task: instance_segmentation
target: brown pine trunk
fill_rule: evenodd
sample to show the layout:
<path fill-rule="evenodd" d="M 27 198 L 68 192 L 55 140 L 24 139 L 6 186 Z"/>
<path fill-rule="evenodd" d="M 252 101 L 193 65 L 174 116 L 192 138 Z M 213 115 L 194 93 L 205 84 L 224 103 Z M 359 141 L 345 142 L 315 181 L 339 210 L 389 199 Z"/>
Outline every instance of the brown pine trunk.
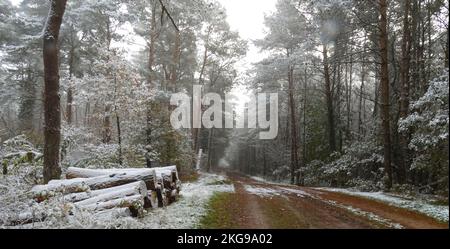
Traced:
<path fill-rule="evenodd" d="M 387 15 L 387 0 L 379 0 L 380 16 L 380 38 L 379 42 L 381 58 L 381 83 L 380 81 L 381 93 L 382 125 L 384 145 L 384 168 L 386 173 L 387 179 L 386 186 L 389 190 L 392 186 L 391 152 L 390 127 L 390 115 L 389 82 L 388 59 L 388 37 L 387 28 L 388 24 Z"/>
<path fill-rule="evenodd" d="M 110 143 L 112 139 L 111 124 L 111 105 L 107 104 L 107 105 L 105 108 L 105 116 L 103 122 L 103 131 L 102 138 L 103 136 L 102 142 L 108 144 L 106 143 Z"/>
<path fill-rule="evenodd" d="M 289 104 L 291 131 L 291 167 L 290 165 L 291 171 L 291 184 L 298 183 L 301 176 L 298 170 L 298 156 L 297 133 L 297 125 L 295 112 L 294 87 L 294 70 L 292 65 L 289 65 L 288 72 L 288 82 L 289 100 Z M 289 50 L 286 55 L 289 57 Z"/>
<path fill-rule="evenodd" d="M 67 94 L 67 103 L 66 110 L 67 122 L 69 125 L 72 124 L 73 120 L 73 114 L 72 116 L 73 110 L 72 106 L 73 100 L 73 91 L 71 86 L 69 86 Z"/>
<path fill-rule="evenodd" d="M 45 117 L 44 140 L 44 167 L 43 171 L 44 181 L 46 183 L 53 179 L 57 179 L 60 178 L 61 172 L 59 161 L 60 136 L 61 116 L 60 106 L 59 85 L 59 50 L 58 43 L 59 33 L 66 5 L 67 0 L 52 0 L 46 25 L 44 30 L 43 45 L 44 77 L 45 81 L 44 92 L 44 109 Z"/>
<path fill-rule="evenodd" d="M 66 114 L 66 118 L 68 125 L 72 124 L 73 120 L 73 89 L 71 83 L 70 81 L 69 84 L 69 85 L 67 93 L 67 97 Z M 73 45 L 72 46 L 69 53 L 69 81 L 72 80 L 74 68 L 74 57 L 75 49 Z"/>
<path fill-rule="evenodd" d="M 409 104 L 410 78 L 409 80 L 410 60 L 410 54 L 411 46 L 409 20 L 410 4 L 410 0 L 405 0 L 404 10 L 403 25 L 403 34 L 401 47 L 402 53 L 402 60 L 400 68 L 400 92 L 399 115 L 400 118 L 406 118 L 408 114 Z M 404 183 L 406 179 L 407 168 L 409 163 L 408 161 L 409 155 L 408 149 L 409 139 L 409 134 L 400 134 L 399 141 L 400 148 L 399 167 L 399 175 L 398 179 L 400 183 Z"/>
<path fill-rule="evenodd" d="M 364 110 L 363 103 L 363 99 L 365 83 L 365 66 L 363 62 L 361 64 L 361 82 L 359 94 L 359 103 L 358 122 L 358 130 L 359 138 L 361 138 L 364 136 L 363 121 L 363 108 Z"/>
<path fill-rule="evenodd" d="M 350 55 L 350 56 L 349 77 L 347 89 L 347 125 L 346 129 L 347 135 L 347 139 L 350 140 L 352 139 L 351 131 L 352 119 L 352 112 L 351 114 L 352 106 L 352 96 L 353 70 L 353 55 Z"/>
<path fill-rule="evenodd" d="M 204 46 L 204 50 L 202 66 L 200 71 L 199 80 L 199 85 L 203 85 L 204 81 L 204 78 L 203 78 L 205 71 L 206 66 L 208 59 L 209 36 L 211 31 L 211 27 L 209 27 L 208 31 L 208 35 Z M 193 140 L 194 142 L 193 147 L 195 155 L 198 155 L 200 148 L 200 144 L 199 142 L 201 134 L 201 128 L 193 128 L 192 131 Z M 199 162 L 194 162 L 197 163 Z"/>
<path fill-rule="evenodd" d="M 209 130 L 208 143 L 208 155 L 207 168 L 207 172 L 210 172 L 211 168 L 212 161 L 212 157 L 213 149 L 212 150 L 213 144 L 213 140 L 212 142 L 214 135 L 214 128 L 212 128 Z"/>
<path fill-rule="evenodd" d="M 114 112 L 116 119 L 116 125 L 118 141 L 118 161 L 119 165 L 122 165 L 123 163 L 122 144 L 122 140 L 121 127 L 119 112 L 118 107 L 116 102 L 114 105 Z M 114 98 L 117 99 L 119 85 L 118 87 L 117 78 L 117 77 L 114 73 L 114 84 L 115 88 L 114 93 Z"/>
<path fill-rule="evenodd" d="M 180 31 L 177 30 L 175 34 L 175 40 L 172 53 L 172 64 L 170 68 L 170 81 L 171 87 L 168 89 L 174 91 L 172 92 L 176 92 L 176 85 L 178 77 L 177 70 L 180 63 L 181 49 L 181 36 Z"/>
<path fill-rule="evenodd" d="M 155 57 L 155 49 L 156 39 L 158 38 L 159 34 L 156 28 L 156 1 L 152 7 L 152 17 L 150 23 L 151 27 L 150 32 L 150 40 L 148 46 L 149 51 L 148 62 L 148 66 L 147 64 L 148 69 L 147 84 L 149 89 L 154 88 L 153 81 L 153 68 Z M 150 145 L 152 142 L 151 135 L 152 137 L 151 116 L 151 103 L 147 103 L 146 118 L 146 132 L 147 154 L 150 154 Z M 146 157 L 146 168 L 152 168 L 151 160 L 147 155 Z"/>
<path fill-rule="evenodd" d="M 111 112 L 112 108 L 111 104 L 106 104 L 104 112 L 104 115 L 102 127 L 102 142 L 107 144 L 111 142 L 112 140 L 111 116 Z M 112 39 L 112 34 L 111 23 L 108 17 L 106 24 L 106 47 L 108 51 L 110 51 Z M 107 71 L 107 77 L 111 77 L 113 72 L 109 69 Z M 110 61 L 109 54 L 106 59 L 108 63 Z"/>
<path fill-rule="evenodd" d="M 263 145 L 263 177 L 265 180 L 267 173 L 267 159 L 266 155 L 267 155 L 266 149 L 266 145 Z"/>
<path fill-rule="evenodd" d="M 323 56 L 324 75 L 325 77 L 325 90 L 326 98 L 327 112 L 328 128 L 329 144 L 330 152 L 332 152 L 336 151 L 335 130 L 334 123 L 333 100 L 331 85 L 330 74 L 329 69 L 328 56 L 327 45 L 323 43 L 323 52 L 322 50 Z"/>

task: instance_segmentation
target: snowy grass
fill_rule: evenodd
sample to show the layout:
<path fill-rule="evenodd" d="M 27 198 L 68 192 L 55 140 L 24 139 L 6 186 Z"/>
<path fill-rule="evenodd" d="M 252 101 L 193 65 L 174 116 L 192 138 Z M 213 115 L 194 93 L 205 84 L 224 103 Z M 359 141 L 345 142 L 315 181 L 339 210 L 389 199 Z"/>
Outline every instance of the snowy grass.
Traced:
<path fill-rule="evenodd" d="M 167 207 L 147 210 L 143 218 L 121 217 L 120 215 L 112 214 L 105 216 L 100 216 L 92 212 L 76 208 L 70 203 L 64 202 L 62 196 L 56 197 L 39 204 L 30 199 L 27 193 L 32 185 L 23 184 L 17 185 L 20 180 L 18 177 L 5 177 L 0 180 L 1 187 L 0 206 L 0 228 L 15 228 L 52 229 L 79 228 L 98 229 L 102 228 L 127 229 L 172 229 L 195 228 L 206 211 L 206 207 L 209 200 L 216 192 L 234 192 L 234 185 L 226 184 L 227 180 L 225 176 L 208 174 L 201 173 L 198 181 L 182 184 L 179 200 Z M 28 214 L 32 217 L 39 217 L 43 215 L 47 218 L 42 221 L 38 221 L 28 224 L 9 226 L 6 223 L 9 218 L 20 216 L 18 215 Z"/>
<path fill-rule="evenodd" d="M 392 206 L 403 208 L 415 211 L 426 215 L 434 218 L 440 221 L 447 222 L 449 221 L 449 207 L 447 206 L 430 204 L 424 200 L 412 200 L 408 197 L 394 196 L 381 192 L 364 192 L 354 191 L 346 189 L 330 188 L 318 188 L 316 189 L 342 193 L 350 195 L 362 197 L 386 203 Z"/>

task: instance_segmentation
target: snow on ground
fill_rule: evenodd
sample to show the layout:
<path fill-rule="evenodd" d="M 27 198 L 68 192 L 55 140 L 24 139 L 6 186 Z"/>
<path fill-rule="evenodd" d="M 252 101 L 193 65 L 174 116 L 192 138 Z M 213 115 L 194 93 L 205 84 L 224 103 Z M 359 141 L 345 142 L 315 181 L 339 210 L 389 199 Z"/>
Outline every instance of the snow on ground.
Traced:
<path fill-rule="evenodd" d="M 374 221 L 387 227 L 395 229 L 401 229 L 405 228 L 401 225 L 397 223 L 395 223 L 388 219 L 383 218 L 373 213 L 361 210 L 361 209 L 350 206 L 340 204 L 334 201 L 329 200 L 325 200 L 321 198 L 317 198 L 331 205 L 341 208 L 345 209 L 357 215 L 366 217 L 367 218 L 372 221 Z"/>
<path fill-rule="evenodd" d="M 381 192 L 364 192 L 352 191 L 347 189 L 327 188 L 318 188 L 316 189 L 347 194 L 355 196 L 363 197 L 383 202 L 396 207 L 404 208 L 422 213 L 429 216 L 444 222 L 449 222 L 449 206 L 437 205 L 430 204 L 423 200 L 412 200 L 409 198 L 398 196 L 389 195 L 389 194 Z"/>
<path fill-rule="evenodd" d="M 273 186 L 273 188 L 262 187 L 258 186 L 250 185 L 244 185 L 244 188 L 248 193 L 257 195 L 262 197 L 266 197 L 279 196 L 286 198 L 285 194 L 294 194 L 298 197 L 311 197 L 311 195 L 302 190 L 284 187 L 278 186 Z"/>
<path fill-rule="evenodd" d="M 102 228 L 118 228 L 122 229 L 127 228 L 168 229 L 195 228 L 201 218 L 206 212 L 206 206 L 209 199 L 215 192 L 234 192 L 234 185 L 227 184 L 224 176 L 202 173 L 196 182 L 182 184 L 179 200 L 167 207 L 148 210 L 143 218 L 121 217 L 120 213 L 114 213 L 103 216 L 87 211 L 75 208 L 71 203 L 64 202 L 63 198 L 52 198 L 52 200 L 37 204 L 27 196 L 26 192 L 31 186 L 22 187 L 20 190 L 9 188 L 17 183 L 16 181 L 10 182 L 2 178 L 2 183 L 0 201 L 0 228 L 33 228 L 38 229 L 87 228 L 91 229 Z M 36 217 L 43 215 L 47 217 L 44 221 L 11 227 L 5 225 L 5 221 L 12 217 L 17 217 L 24 214 Z"/>
<path fill-rule="evenodd" d="M 144 228 L 180 229 L 195 228 L 201 218 L 206 212 L 206 205 L 210 197 L 216 192 L 234 192 L 234 186 L 229 184 L 224 184 L 226 179 L 225 176 L 202 173 L 199 180 L 197 182 L 182 184 L 181 197 L 179 200 L 168 207 L 154 210 L 147 215 L 142 221 Z"/>
<path fill-rule="evenodd" d="M 279 185 L 284 185 L 288 186 L 291 185 L 289 182 L 285 181 L 280 181 L 278 182 L 267 180 L 261 177 L 256 176 L 252 176 L 248 175 L 247 177 L 248 177 L 256 181 L 264 183 Z"/>
<path fill-rule="evenodd" d="M 278 188 L 280 189 L 284 192 L 296 194 L 299 197 L 310 197 L 312 196 L 308 193 L 306 193 L 306 192 L 299 189 L 296 189 L 281 187 Z"/>
<path fill-rule="evenodd" d="M 281 196 L 281 191 L 277 189 L 269 188 L 265 188 L 256 186 L 248 185 L 244 185 L 244 188 L 248 193 L 257 195 L 263 197 Z"/>

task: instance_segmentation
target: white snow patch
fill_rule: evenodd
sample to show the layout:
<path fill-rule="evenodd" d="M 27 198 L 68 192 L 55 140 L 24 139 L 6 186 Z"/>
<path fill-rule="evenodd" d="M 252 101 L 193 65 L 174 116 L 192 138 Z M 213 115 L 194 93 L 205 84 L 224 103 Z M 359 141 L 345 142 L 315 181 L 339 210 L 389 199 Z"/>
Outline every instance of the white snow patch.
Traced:
<path fill-rule="evenodd" d="M 286 194 L 294 194 L 298 197 L 313 197 L 308 193 L 306 193 L 306 192 L 299 189 L 294 189 L 285 187 L 275 186 L 272 188 L 263 187 L 250 185 L 244 185 L 244 189 L 251 194 L 254 194 L 263 197 L 281 196 L 286 198 L 288 197 L 284 195 Z"/>
<path fill-rule="evenodd" d="M 250 176 L 250 178 L 256 181 L 262 182 L 266 182 L 266 180 L 261 177 L 255 176 Z"/>
<path fill-rule="evenodd" d="M 366 217 L 367 218 L 378 223 L 394 229 L 401 229 L 405 228 L 400 224 L 396 223 L 388 219 L 383 218 L 373 213 L 361 210 L 361 209 L 350 206 L 340 204 L 334 201 L 329 200 L 325 200 L 321 198 L 318 198 L 321 200 L 331 205 L 341 208 L 345 209 L 357 215 Z"/>
<path fill-rule="evenodd" d="M 222 184 L 226 180 L 225 176 L 202 173 L 199 180 L 197 182 L 182 184 L 181 198 L 176 202 L 167 207 L 151 211 L 142 221 L 144 224 L 144 228 L 181 229 L 195 228 L 201 218 L 206 212 L 206 206 L 211 196 L 217 192 L 234 192 L 234 186 L 229 184 Z"/>
<path fill-rule="evenodd" d="M 257 195 L 263 197 L 281 196 L 281 191 L 276 189 L 270 188 L 266 188 L 249 185 L 244 185 L 244 188 L 248 193 Z"/>
<path fill-rule="evenodd" d="M 394 196 L 381 192 L 364 192 L 352 191 L 347 189 L 329 188 L 318 188 L 316 189 L 347 194 L 355 196 L 363 197 L 374 200 L 380 201 L 388 204 L 392 206 L 403 208 L 411 210 L 416 211 L 444 222 L 449 222 L 449 206 L 437 205 L 430 204 L 423 200 L 412 200 L 406 197 Z"/>
<path fill-rule="evenodd" d="M 279 189 L 280 189 L 284 192 L 296 194 L 299 197 L 312 197 L 312 195 L 304 191 L 299 189 L 295 189 L 283 187 L 279 187 Z"/>
<path fill-rule="evenodd" d="M 277 182 L 268 180 L 258 176 L 247 176 L 250 178 L 256 181 L 264 183 L 272 184 L 277 185 L 289 186 L 292 185 L 288 182 L 284 181 Z"/>

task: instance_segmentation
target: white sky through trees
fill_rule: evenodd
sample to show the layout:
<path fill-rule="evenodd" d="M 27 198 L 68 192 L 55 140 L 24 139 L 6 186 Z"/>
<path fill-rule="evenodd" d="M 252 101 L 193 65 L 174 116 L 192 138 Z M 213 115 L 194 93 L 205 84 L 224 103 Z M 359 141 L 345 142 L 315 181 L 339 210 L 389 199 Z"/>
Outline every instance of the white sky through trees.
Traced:
<path fill-rule="evenodd" d="M 238 31 L 241 37 L 249 41 L 250 49 L 245 60 L 248 62 L 256 62 L 262 59 L 263 57 L 255 47 L 251 44 L 251 40 L 260 39 L 264 38 L 264 14 L 269 13 L 275 10 L 276 0 L 218 0 L 226 9 L 227 13 L 227 18 L 232 30 Z"/>
<path fill-rule="evenodd" d="M 275 10 L 275 5 L 277 0 L 217 0 L 226 8 L 227 16 L 227 20 L 232 30 L 238 31 L 242 38 L 248 41 L 249 50 L 245 58 L 237 65 L 237 69 L 240 73 L 244 73 L 251 65 L 251 64 L 259 61 L 265 57 L 264 53 L 262 53 L 253 45 L 252 41 L 256 39 L 262 39 L 264 36 L 264 15 L 269 13 Z M 113 44 L 113 46 L 127 46 L 131 52 L 130 56 L 142 48 L 146 44 L 137 37 L 135 38 L 130 38 L 133 42 L 130 44 L 126 42 L 122 44 Z M 239 103 L 237 107 L 241 108 L 247 99 L 244 93 L 245 89 L 240 86 L 236 86 L 232 91 L 237 97 Z M 23 0 L 9 0 L 16 6 L 20 4 Z M 130 29 L 133 27 L 125 27 Z M 123 33 L 127 33 L 125 29 Z"/>
<path fill-rule="evenodd" d="M 238 31 L 241 37 L 249 41 L 250 49 L 246 57 L 245 62 L 250 63 L 256 62 L 265 57 L 252 45 L 251 40 L 260 39 L 264 37 L 264 14 L 272 12 L 275 8 L 276 0 L 218 0 L 226 9 L 228 22 L 233 30 Z M 23 0 L 10 0 L 15 6 L 19 5 Z"/>
<path fill-rule="evenodd" d="M 249 50 L 244 60 L 237 65 L 239 72 L 244 73 L 251 65 L 251 64 L 259 61 L 265 57 L 264 53 L 262 53 L 253 45 L 252 40 L 264 38 L 264 15 L 269 13 L 275 10 L 276 0 L 217 0 L 226 8 L 227 16 L 227 20 L 232 30 L 238 31 L 241 37 L 249 42 Z M 237 98 L 236 105 L 237 110 L 243 110 L 245 104 L 249 99 L 247 96 L 245 88 L 241 86 L 235 86 L 232 92 Z"/>

